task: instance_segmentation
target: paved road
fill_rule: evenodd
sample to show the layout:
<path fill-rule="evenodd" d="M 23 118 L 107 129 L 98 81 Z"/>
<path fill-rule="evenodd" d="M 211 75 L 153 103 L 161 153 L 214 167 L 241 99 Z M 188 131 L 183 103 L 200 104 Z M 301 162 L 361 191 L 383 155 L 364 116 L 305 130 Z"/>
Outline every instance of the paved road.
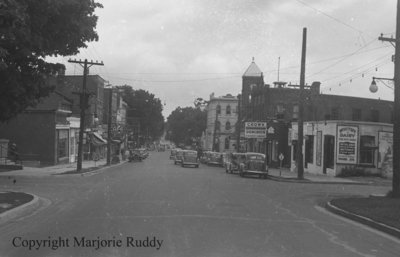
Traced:
<path fill-rule="evenodd" d="M 381 187 L 346 185 L 327 185 L 284 183 L 226 174 L 222 168 L 202 166 L 198 168 L 182 168 L 169 161 L 167 152 L 153 152 L 150 158 L 141 163 L 128 163 L 111 168 L 92 176 L 19 177 L 15 186 L 5 177 L 0 177 L 0 190 L 12 189 L 28 191 L 43 198 L 41 206 L 35 213 L 0 226 L 0 257 L 29 256 L 51 257 L 62 256 L 124 256 L 128 257 L 141 256 L 201 257 L 212 256 L 218 257 L 253 256 L 299 256 L 303 257 L 352 256 L 400 256 L 400 241 L 346 221 L 324 212 L 317 205 L 335 197 L 387 192 L 387 188 Z M 98 241 L 105 245 L 96 250 Z M 30 242 L 32 249 L 27 249 Z"/>

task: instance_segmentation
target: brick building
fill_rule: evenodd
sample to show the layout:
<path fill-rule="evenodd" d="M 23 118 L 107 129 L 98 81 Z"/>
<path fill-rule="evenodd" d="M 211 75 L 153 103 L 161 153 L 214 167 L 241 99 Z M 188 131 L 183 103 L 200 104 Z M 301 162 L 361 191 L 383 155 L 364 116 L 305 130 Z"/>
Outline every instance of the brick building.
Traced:
<path fill-rule="evenodd" d="M 267 121 L 267 138 L 263 140 L 257 139 L 246 139 L 244 148 L 248 151 L 253 151 L 266 153 L 270 165 L 275 166 L 279 164 L 278 156 L 281 153 L 286 157 L 282 163 L 286 166 L 290 166 L 290 147 L 297 142 L 288 139 L 288 134 L 291 123 L 299 118 L 299 86 L 289 84 L 282 82 L 275 82 L 271 85 L 263 83 L 263 74 L 253 60 L 253 61 L 242 77 L 242 95 L 240 104 L 241 128 L 241 134 L 243 134 L 245 121 Z M 317 121 L 340 120 L 392 123 L 393 119 L 393 102 L 389 101 L 344 96 L 320 94 L 320 82 L 314 82 L 310 85 L 306 85 L 304 89 L 304 121 Z"/>

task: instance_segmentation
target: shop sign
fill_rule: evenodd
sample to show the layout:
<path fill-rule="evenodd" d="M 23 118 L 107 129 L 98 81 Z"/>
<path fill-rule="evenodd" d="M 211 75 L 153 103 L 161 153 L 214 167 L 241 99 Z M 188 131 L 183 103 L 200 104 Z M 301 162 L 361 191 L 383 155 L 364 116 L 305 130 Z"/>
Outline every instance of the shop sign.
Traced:
<path fill-rule="evenodd" d="M 337 125 L 337 143 L 336 147 L 337 155 L 336 162 L 342 164 L 356 164 L 357 162 L 358 137 L 358 126 Z"/>
<path fill-rule="evenodd" d="M 245 138 L 266 138 L 267 123 L 265 122 L 246 122 L 245 125 Z"/>

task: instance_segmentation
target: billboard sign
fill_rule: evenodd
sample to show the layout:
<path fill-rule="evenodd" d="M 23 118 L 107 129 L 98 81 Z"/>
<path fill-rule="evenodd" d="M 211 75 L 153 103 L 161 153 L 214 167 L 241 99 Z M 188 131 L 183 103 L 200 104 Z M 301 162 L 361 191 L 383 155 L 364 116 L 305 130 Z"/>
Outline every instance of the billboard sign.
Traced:
<path fill-rule="evenodd" d="M 267 123 L 265 122 L 245 122 L 245 138 L 258 138 L 262 139 L 266 138 Z"/>
<path fill-rule="evenodd" d="M 346 164 L 356 164 L 357 162 L 358 137 L 358 126 L 338 125 L 337 128 L 337 163 Z"/>

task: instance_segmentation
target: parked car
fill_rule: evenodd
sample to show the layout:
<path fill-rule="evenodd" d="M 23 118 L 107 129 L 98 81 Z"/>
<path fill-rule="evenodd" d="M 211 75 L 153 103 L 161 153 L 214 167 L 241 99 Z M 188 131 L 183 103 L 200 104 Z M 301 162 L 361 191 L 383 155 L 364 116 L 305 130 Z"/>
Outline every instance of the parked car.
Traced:
<path fill-rule="evenodd" d="M 211 165 L 220 166 L 222 167 L 223 165 L 222 160 L 223 162 L 223 157 L 222 153 L 216 152 L 210 152 L 207 159 L 207 165 Z"/>
<path fill-rule="evenodd" d="M 174 160 L 175 160 L 175 157 L 178 150 L 181 150 L 178 148 L 173 148 L 175 149 L 171 149 L 169 159 Z"/>
<path fill-rule="evenodd" d="M 148 157 L 148 153 L 145 149 L 139 148 L 141 149 L 135 149 L 131 150 L 129 155 L 128 160 L 129 162 L 136 161 L 141 161 L 147 158 Z"/>
<path fill-rule="evenodd" d="M 261 178 L 267 178 L 268 174 L 268 167 L 265 162 L 265 155 L 260 153 L 256 153 L 249 152 L 245 153 L 245 157 L 244 161 L 239 164 L 239 175 L 242 177 L 249 174 L 250 175 L 257 175 Z"/>
<path fill-rule="evenodd" d="M 204 164 L 207 164 L 207 162 L 209 155 L 210 151 L 205 151 L 201 154 L 203 155 L 200 157 L 200 162 Z"/>
<path fill-rule="evenodd" d="M 186 150 L 178 149 L 175 155 L 174 162 L 174 164 L 178 164 L 182 163 L 183 154 L 183 150 L 184 151 Z"/>
<path fill-rule="evenodd" d="M 191 165 L 196 167 L 197 169 L 199 166 L 199 160 L 197 156 L 197 151 L 191 150 L 184 150 L 183 153 L 181 164 L 182 168 L 183 167 L 186 165 Z"/>
<path fill-rule="evenodd" d="M 232 153 L 227 161 L 225 169 L 227 173 L 232 173 L 239 170 L 240 163 L 242 163 L 246 160 L 245 155 L 246 157 L 245 153 Z"/>

